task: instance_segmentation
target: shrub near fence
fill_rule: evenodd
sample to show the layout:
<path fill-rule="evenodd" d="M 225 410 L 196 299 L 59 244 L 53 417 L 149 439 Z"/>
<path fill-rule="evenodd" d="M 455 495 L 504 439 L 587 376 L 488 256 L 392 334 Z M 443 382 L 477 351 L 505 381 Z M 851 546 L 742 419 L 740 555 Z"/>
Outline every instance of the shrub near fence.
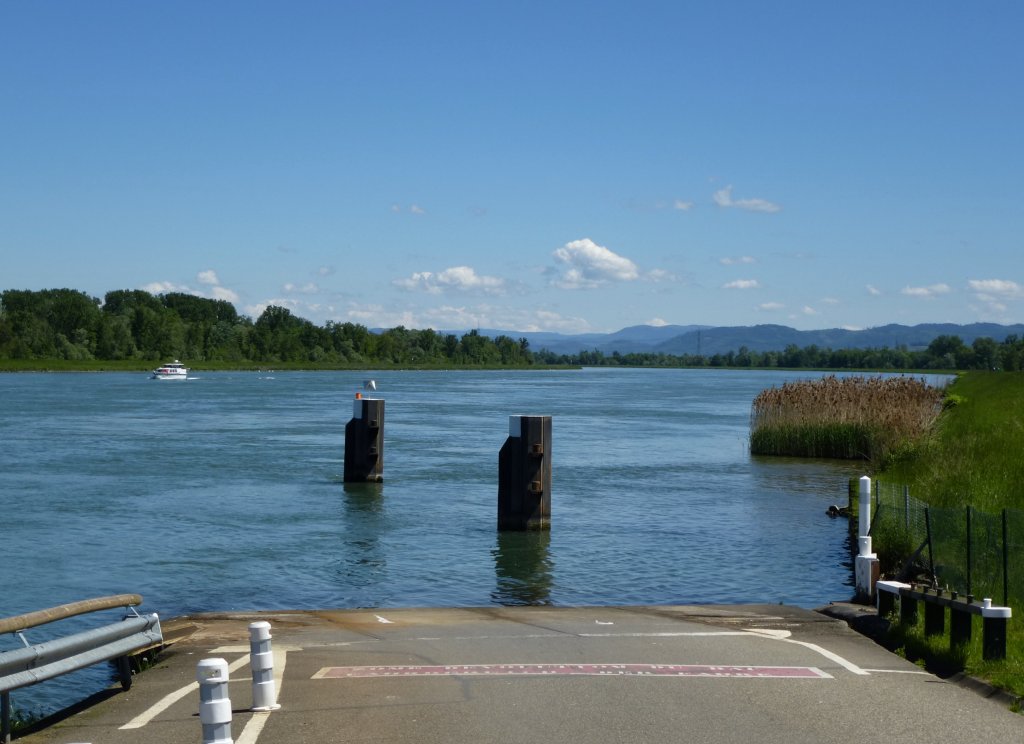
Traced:
<path fill-rule="evenodd" d="M 873 497 L 871 533 L 883 572 L 901 579 L 935 580 L 936 586 L 979 598 L 987 597 L 1004 606 L 1020 606 L 1024 597 L 1024 511 L 1005 509 L 995 514 L 980 511 L 971 507 L 955 508 L 935 507 L 913 497 L 906 486 L 876 481 Z"/>

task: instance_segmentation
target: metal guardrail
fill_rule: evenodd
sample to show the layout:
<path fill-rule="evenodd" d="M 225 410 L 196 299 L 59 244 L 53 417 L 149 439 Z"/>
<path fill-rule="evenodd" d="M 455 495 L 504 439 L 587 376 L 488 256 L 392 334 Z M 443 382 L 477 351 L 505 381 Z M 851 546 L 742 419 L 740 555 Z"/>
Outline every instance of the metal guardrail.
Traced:
<path fill-rule="evenodd" d="M 1006 658 L 1007 624 L 1012 615 L 1012 609 L 1008 607 L 993 606 L 991 599 L 983 599 L 980 604 L 975 602 L 973 596 L 961 597 L 955 592 L 951 593 L 896 581 L 878 581 L 876 585 L 877 608 L 880 616 L 887 616 L 894 611 L 894 602 L 898 598 L 900 606 L 899 616 L 901 624 L 912 626 L 918 623 L 918 602 L 925 602 L 925 633 L 928 637 L 945 633 L 945 615 L 948 608 L 950 619 L 950 649 L 967 644 L 972 636 L 972 614 L 983 618 L 983 659 L 988 660 L 1001 660 Z"/>
<path fill-rule="evenodd" d="M 164 643 L 158 615 L 141 615 L 133 608 L 142 603 L 142 596 L 135 594 L 124 594 L 85 600 L 21 615 L 0 619 L 0 634 L 13 633 L 21 639 L 25 647 L 0 653 L 0 742 L 10 743 L 10 691 L 37 683 L 105 661 L 116 660 L 122 688 L 127 691 L 131 685 L 130 654 Z M 25 635 L 28 629 L 87 613 L 120 607 L 130 611 L 122 621 L 37 644 L 30 644 Z"/>

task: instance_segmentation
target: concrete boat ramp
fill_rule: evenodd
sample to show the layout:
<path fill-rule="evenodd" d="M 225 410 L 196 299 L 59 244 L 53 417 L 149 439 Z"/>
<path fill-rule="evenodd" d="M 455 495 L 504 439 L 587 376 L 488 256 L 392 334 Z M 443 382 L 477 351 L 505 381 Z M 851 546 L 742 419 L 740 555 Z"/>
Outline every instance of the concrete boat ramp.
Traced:
<path fill-rule="evenodd" d="M 113 691 L 45 729 L 18 739 L 26 744 L 175 744 L 204 741 L 197 676 L 200 662 L 221 658 L 229 669 L 230 737 L 235 744 L 322 744 L 326 742 L 506 743 L 569 742 L 756 742 L 762 744 L 805 742 L 913 742 L 1024 739 L 1024 718 L 962 687 L 930 675 L 823 613 L 774 604 L 745 606 L 505 607 L 200 614 L 163 622 L 170 645 L 153 667 L 137 675 L 130 691 Z M 254 712 L 248 625 L 262 621 L 270 622 L 277 710 Z"/>

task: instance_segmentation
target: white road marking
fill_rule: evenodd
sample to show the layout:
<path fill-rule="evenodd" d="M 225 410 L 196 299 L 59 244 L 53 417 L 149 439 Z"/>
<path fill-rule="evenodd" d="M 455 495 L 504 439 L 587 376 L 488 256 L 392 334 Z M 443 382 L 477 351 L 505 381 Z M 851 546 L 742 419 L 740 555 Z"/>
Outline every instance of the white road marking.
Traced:
<path fill-rule="evenodd" d="M 240 736 L 235 739 L 235 744 L 255 744 L 272 711 L 254 712 L 252 717 L 247 723 Z M 280 648 L 272 648 L 274 668 L 275 691 L 279 700 L 283 684 L 283 676 L 286 663 L 287 647 Z"/>
<path fill-rule="evenodd" d="M 855 675 L 866 676 L 870 676 L 868 671 L 861 668 L 852 662 L 830 651 L 815 644 L 791 639 L 780 639 L 784 642 L 796 644 L 812 650 L 833 661 L 846 669 Z"/>
<path fill-rule="evenodd" d="M 189 694 L 198 691 L 198 682 L 194 682 L 167 695 L 141 714 L 120 727 L 120 730 L 141 728 L 149 723 L 158 715 Z M 230 664 L 228 668 L 229 674 L 245 665 L 249 662 L 249 655 L 247 654 Z"/>

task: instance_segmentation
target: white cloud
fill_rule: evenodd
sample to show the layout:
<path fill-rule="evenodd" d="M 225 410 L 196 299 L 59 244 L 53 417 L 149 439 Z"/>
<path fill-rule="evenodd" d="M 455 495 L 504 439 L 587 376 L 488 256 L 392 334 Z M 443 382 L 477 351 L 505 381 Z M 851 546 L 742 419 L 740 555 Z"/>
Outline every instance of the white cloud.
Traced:
<path fill-rule="evenodd" d="M 724 257 L 718 260 L 720 264 L 727 265 L 748 264 L 752 264 L 756 263 L 756 258 L 749 256 L 741 256 L 737 257 Z"/>
<path fill-rule="evenodd" d="M 310 282 L 301 286 L 291 283 L 287 283 L 282 287 L 283 291 L 291 293 L 308 294 L 316 294 L 320 292 L 320 288 L 316 283 Z"/>
<path fill-rule="evenodd" d="M 926 298 L 931 298 L 940 295 L 949 293 L 952 289 L 946 284 L 941 283 L 923 287 L 913 287 L 907 286 L 902 289 L 901 293 L 907 296 Z"/>
<path fill-rule="evenodd" d="M 758 309 L 764 311 L 778 311 L 784 309 L 785 307 L 784 303 L 774 302 L 766 302 L 758 305 Z"/>
<path fill-rule="evenodd" d="M 207 288 L 203 289 L 194 289 L 187 285 L 181 285 L 166 281 L 152 282 L 140 288 L 152 294 L 162 294 L 174 292 L 212 299 L 221 300 L 236 304 L 240 301 L 239 295 L 235 292 L 220 285 L 216 272 L 212 270 L 205 270 L 197 273 L 196 280 Z"/>
<path fill-rule="evenodd" d="M 332 266 L 322 266 L 317 269 L 316 274 L 319 276 L 324 277 L 333 275 L 337 270 Z"/>
<path fill-rule="evenodd" d="M 752 279 L 739 279 L 722 285 L 722 289 L 736 289 L 743 290 L 759 288 L 760 286 L 759 281 Z"/>
<path fill-rule="evenodd" d="M 210 293 L 214 299 L 226 301 L 236 305 L 240 300 L 239 295 L 233 291 L 223 287 L 217 286 L 211 288 Z"/>
<path fill-rule="evenodd" d="M 1005 299 L 1017 299 L 1024 298 L 1024 287 L 1013 281 L 1008 280 L 990 279 L 988 280 L 969 280 L 968 285 L 970 289 L 984 299 L 988 299 L 997 297 Z"/>
<path fill-rule="evenodd" d="M 487 294 L 501 294 L 505 292 L 505 281 L 497 277 L 478 275 L 473 268 L 466 266 L 459 266 L 449 268 L 437 273 L 428 271 L 415 273 L 407 279 L 399 279 L 392 281 L 394 285 L 413 291 L 419 290 L 432 294 L 440 294 L 447 291 L 480 292 Z"/>
<path fill-rule="evenodd" d="M 390 207 L 391 213 L 399 214 L 407 211 L 412 214 L 417 215 L 425 215 L 426 211 L 422 206 L 415 204 L 410 205 L 407 209 L 398 203 L 393 203 Z"/>
<path fill-rule="evenodd" d="M 374 304 L 364 305 L 353 304 L 337 318 L 372 327 L 391 328 L 399 325 L 417 329 L 454 330 L 480 327 L 504 329 L 513 332 L 547 331 L 567 333 L 583 333 L 593 330 L 584 318 L 564 316 L 544 309 L 528 310 L 482 304 L 474 307 L 445 305 L 417 311 L 407 309 L 397 310 Z"/>
<path fill-rule="evenodd" d="M 556 286 L 567 289 L 594 288 L 612 281 L 633 281 L 639 278 L 639 270 L 634 262 L 602 246 L 598 245 L 588 238 L 572 241 L 553 251 L 554 257 L 566 266 L 560 279 L 555 282 Z"/>
<path fill-rule="evenodd" d="M 808 306 L 804 306 L 801 310 L 801 314 L 808 316 L 814 316 L 820 314 L 817 310 L 812 307 Z"/>
<path fill-rule="evenodd" d="M 882 295 L 882 291 L 871 285 L 866 285 L 866 290 L 870 295 L 874 296 L 878 296 Z"/>
<path fill-rule="evenodd" d="M 820 299 L 824 304 L 833 305 L 837 305 L 841 304 L 839 300 L 835 298 L 831 297 L 827 297 Z"/>
<path fill-rule="evenodd" d="M 726 208 L 736 208 L 748 211 L 768 213 L 774 213 L 781 210 L 781 206 L 772 202 L 760 198 L 744 199 L 732 199 L 732 192 L 733 187 L 729 185 L 715 192 L 712 197 L 714 201 L 719 207 Z"/>
<path fill-rule="evenodd" d="M 661 282 L 667 282 L 676 281 L 678 277 L 664 269 L 654 269 L 644 274 L 644 278 L 648 281 L 656 283 Z"/>
<path fill-rule="evenodd" d="M 141 287 L 142 290 L 153 294 L 159 294 L 171 292 L 194 293 L 187 285 L 177 285 L 166 281 L 161 282 L 152 282 Z"/>
<path fill-rule="evenodd" d="M 686 201 L 678 199 L 673 202 L 673 209 L 677 211 L 689 211 L 695 206 L 694 202 Z"/>
<path fill-rule="evenodd" d="M 647 321 L 646 325 L 649 325 L 655 327 L 662 327 L 668 325 L 667 321 L 661 318 L 654 318 Z"/>

